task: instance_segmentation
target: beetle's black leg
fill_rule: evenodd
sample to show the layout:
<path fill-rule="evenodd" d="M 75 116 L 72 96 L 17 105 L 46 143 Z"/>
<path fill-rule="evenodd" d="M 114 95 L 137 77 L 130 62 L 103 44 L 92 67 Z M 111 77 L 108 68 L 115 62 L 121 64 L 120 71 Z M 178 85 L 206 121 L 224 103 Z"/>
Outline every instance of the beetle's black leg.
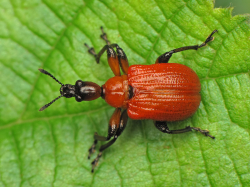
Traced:
<path fill-rule="evenodd" d="M 102 155 L 102 152 L 113 144 L 121 134 L 125 128 L 127 123 L 128 117 L 127 112 L 128 111 L 124 110 L 121 115 L 120 118 L 119 122 L 119 126 L 116 130 L 114 136 L 114 138 L 112 140 L 105 144 L 101 146 L 99 150 L 99 154 L 97 156 L 92 162 L 91 165 L 92 163 L 92 171 L 93 173 L 94 169 L 97 165 Z M 113 118 L 113 115 L 112 116 Z"/>
<path fill-rule="evenodd" d="M 106 141 L 110 140 L 110 139 L 112 136 L 109 132 L 107 137 L 98 135 L 97 131 L 96 133 L 95 131 L 94 138 L 94 142 L 90 148 L 89 147 L 89 152 L 88 159 L 90 159 L 91 155 L 95 152 L 96 148 L 96 143 L 97 145 L 98 141 Z"/>
<path fill-rule="evenodd" d="M 120 108 L 116 108 L 109 122 L 108 136 L 107 137 L 98 135 L 96 131 L 94 135 L 94 142 L 92 146 L 90 147 L 89 152 L 88 159 L 90 159 L 91 153 L 92 155 L 95 151 L 96 145 L 98 141 L 106 141 L 110 140 L 110 138 L 114 136 L 119 126 L 121 113 L 121 109 Z"/>
<path fill-rule="evenodd" d="M 89 151 L 88 159 L 90 159 L 91 153 L 92 155 L 95 151 L 97 142 L 99 141 L 95 140 L 94 141 L 94 142 L 92 146 L 90 147 L 88 151 Z"/>
<path fill-rule="evenodd" d="M 84 45 L 88 48 L 88 52 L 95 57 L 97 63 L 99 63 L 100 59 L 100 58 L 105 51 L 109 48 L 109 45 L 105 45 L 99 52 L 97 55 L 93 47 L 89 47 L 88 44 L 84 43 Z"/>
<path fill-rule="evenodd" d="M 200 128 L 187 126 L 186 128 L 177 130 L 169 130 L 168 125 L 167 127 L 167 122 L 163 121 L 154 121 L 155 127 L 159 130 L 164 133 L 173 134 L 177 134 L 182 133 L 189 132 L 193 130 L 195 130 L 199 132 L 200 132 L 206 136 L 208 136 L 213 139 L 216 137 L 210 135 L 208 130 L 201 130 Z"/>
<path fill-rule="evenodd" d="M 175 49 L 170 51 L 163 54 L 158 57 L 155 63 L 157 64 L 158 63 L 168 63 L 168 62 L 171 57 L 173 53 L 181 52 L 182 51 L 189 50 L 191 49 L 196 50 L 202 47 L 206 46 L 207 43 L 211 41 L 213 41 L 214 37 L 212 37 L 213 34 L 217 32 L 218 32 L 218 30 L 214 30 L 201 45 L 187 46 Z"/>
<path fill-rule="evenodd" d="M 122 48 L 120 48 L 118 44 L 110 44 L 110 42 L 107 38 L 107 34 L 104 31 L 102 26 L 101 28 L 102 34 L 100 35 L 101 37 L 107 44 L 100 50 L 98 54 L 97 55 L 93 47 L 89 47 L 86 43 L 84 45 L 88 48 L 88 52 L 94 56 L 96 60 L 97 64 L 98 62 L 99 64 L 100 58 L 105 51 L 107 51 L 107 55 L 109 63 L 110 66 L 115 75 L 118 76 L 120 75 L 120 69 L 119 69 L 121 66 L 123 73 L 127 75 L 128 69 L 129 66 L 127 57 L 125 53 Z M 117 61 L 117 59 L 115 51 L 114 52 L 113 48 L 116 48 L 118 59 Z M 120 67 L 119 66 L 120 64 Z"/>
<path fill-rule="evenodd" d="M 102 32 L 102 35 L 99 36 L 104 40 L 106 40 L 104 41 L 108 44 L 106 45 L 110 45 L 110 42 L 107 38 L 107 34 L 104 32 L 103 27 L 100 27 Z"/>
<path fill-rule="evenodd" d="M 107 34 L 103 31 L 103 27 L 101 27 L 102 34 L 99 36 L 108 44 L 106 45 L 102 48 L 98 54 L 97 55 L 93 47 L 89 47 L 88 44 L 85 43 L 84 45 L 88 48 L 88 52 L 94 56 L 96 60 L 97 63 L 99 63 L 100 58 L 105 51 L 109 48 L 110 42 L 107 38 Z"/>
<path fill-rule="evenodd" d="M 124 74 L 127 74 L 129 65 L 128 62 L 127 56 L 126 55 L 122 48 L 120 48 L 118 44 L 105 45 L 100 51 L 98 54 L 96 54 L 94 49 L 89 47 L 85 42 L 85 46 L 88 48 L 88 52 L 94 56 L 96 60 L 97 63 L 99 63 L 100 58 L 105 51 L 107 51 L 107 56 L 109 63 L 110 66 L 115 75 L 116 75 L 115 73 L 119 74 L 118 73 L 119 64 Z M 116 58 L 116 53 L 113 48 L 114 47 L 115 47 L 117 52 L 117 56 Z M 117 69 L 118 70 L 113 70 L 113 68 Z M 116 59 L 118 56 L 118 60 Z M 110 62 L 111 61 L 113 62 Z"/>
<path fill-rule="evenodd" d="M 98 135 L 97 131 L 96 133 L 95 131 L 94 138 L 94 142 L 90 148 L 89 147 L 89 152 L 88 159 L 90 159 L 90 156 L 94 153 L 96 149 L 96 145 L 98 142 L 99 141 L 106 141 L 110 140 L 111 136 L 112 138 L 112 133 L 111 135 L 110 131 L 109 129 L 108 135 L 107 137 Z"/>
<path fill-rule="evenodd" d="M 84 45 L 88 48 L 88 52 L 96 58 L 97 56 L 97 55 L 93 47 L 89 47 L 88 44 L 84 43 Z"/>
<path fill-rule="evenodd" d="M 116 44 L 106 45 L 102 48 L 98 54 L 96 54 L 93 48 L 90 48 L 85 42 L 85 46 L 88 48 L 88 52 L 93 55 L 94 55 L 95 58 L 97 63 L 99 63 L 100 59 L 100 58 L 105 51 L 107 51 L 107 56 L 109 65 L 111 69 L 115 75 L 116 76 L 120 76 L 120 72 L 119 61 L 118 56 L 116 54 L 115 50 L 112 48 L 115 46 L 119 46 Z"/>
<path fill-rule="evenodd" d="M 197 130 L 196 131 L 200 132 L 206 136 L 209 136 L 210 138 L 215 139 L 215 137 L 211 135 L 210 135 L 208 130 L 203 130 L 198 127 L 189 127 L 193 130 Z"/>

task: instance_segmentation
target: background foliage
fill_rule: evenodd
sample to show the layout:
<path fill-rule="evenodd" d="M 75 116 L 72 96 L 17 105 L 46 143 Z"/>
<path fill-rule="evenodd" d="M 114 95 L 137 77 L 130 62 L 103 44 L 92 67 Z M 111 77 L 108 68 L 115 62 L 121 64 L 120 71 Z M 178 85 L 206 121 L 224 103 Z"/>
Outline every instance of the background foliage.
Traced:
<path fill-rule="evenodd" d="M 122 0 L 117 1 L 107 0 L 68 0 L 60 1 L 38 0 L 0 0 L 0 7 L 0 117 L 0 186 L 164 186 L 250 186 L 250 162 L 249 158 L 250 146 L 250 94 L 249 82 L 250 54 L 250 34 L 248 17 L 241 15 L 231 17 L 231 9 L 214 9 L 213 1 L 201 0 L 148 0 L 144 1 Z M 74 99 L 62 98 L 43 112 L 38 112 L 39 108 L 59 95 L 59 85 L 49 77 L 39 73 L 38 68 L 44 68 L 56 76 L 61 82 L 73 84 L 78 79 L 92 81 L 101 85 L 113 75 L 107 64 L 106 57 L 103 57 L 99 65 L 95 64 L 93 57 L 87 53 L 87 49 L 83 46 L 85 42 L 99 50 L 105 44 L 100 38 L 100 26 L 104 26 L 110 40 L 120 45 L 125 51 L 131 64 L 152 64 L 159 55 L 174 48 L 201 43 L 215 28 L 220 31 L 215 36 L 215 40 L 206 47 L 195 51 L 187 51 L 174 55 L 171 61 L 187 65 L 196 71 L 202 82 L 202 102 L 196 114 L 188 120 L 170 124 L 170 129 L 178 129 L 189 125 L 208 129 L 217 138 L 213 140 L 195 132 L 177 135 L 163 134 L 154 127 L 151 121 L 129 121 L 126 129 L 116 143 L 105 152 L 94 174 L 91 174 L 91 161 L 87 160 L 88 150 L 92 143 L 94 131 L 106 136 L 108 121 L 114 109 L 110 107 L 101 99 L 92 102 L 76 103 Z"/>
<path fill-rule="evenodd" d="M 242 1 L 234 0 L 229 0 L 231 1 L 225 0 L 216 0 L 215 3 L 215 7 L 221 8 L 222 7 L 224 8 L 233 7 L 232 15 L 243 14 L 249 14 L 250 2 L 250 1 L 246 0 L 240 0 Z"/>

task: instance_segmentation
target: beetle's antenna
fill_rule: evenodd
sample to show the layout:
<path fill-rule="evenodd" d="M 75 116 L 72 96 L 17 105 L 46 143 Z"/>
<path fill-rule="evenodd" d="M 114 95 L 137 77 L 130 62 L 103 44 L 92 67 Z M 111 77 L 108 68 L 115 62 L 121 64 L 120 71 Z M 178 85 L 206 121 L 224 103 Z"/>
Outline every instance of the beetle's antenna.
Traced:
<path fill-rule="evenodd" d="M 57 100 L 62 97 L 64 96 L 62 95 L 60 95 L 60 96 L 56 98 L 49 103 L 40 108 L 39 111 L 43 111 L 44 110 Z"/>
<path fill-rule="evenodd" d="M 51 74 L 45 70 L 43 69 L 39 69 L 40 72 L 47 75 L 51 77 L 57 82 L 63 86 L 65 85 L 63 84 L 58 80 Z"/>

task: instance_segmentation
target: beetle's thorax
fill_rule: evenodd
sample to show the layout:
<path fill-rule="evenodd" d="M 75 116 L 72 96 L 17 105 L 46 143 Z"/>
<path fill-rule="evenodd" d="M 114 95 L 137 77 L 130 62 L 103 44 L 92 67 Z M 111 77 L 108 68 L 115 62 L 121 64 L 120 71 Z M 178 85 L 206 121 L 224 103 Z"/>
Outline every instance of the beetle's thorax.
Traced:
<path fill-rule="evenodd" d="M 127 101 L 131 98 L 133 93 L 132 91 L 132 87 L 128 85 L 128 80 L 127 75 L 123 75 L 119 76 L 116 76 L 109 79 L 107 81 L 102 87 L 103 94 L 102 96 L 108 104 L 116 108 L 127 108 Z"/>

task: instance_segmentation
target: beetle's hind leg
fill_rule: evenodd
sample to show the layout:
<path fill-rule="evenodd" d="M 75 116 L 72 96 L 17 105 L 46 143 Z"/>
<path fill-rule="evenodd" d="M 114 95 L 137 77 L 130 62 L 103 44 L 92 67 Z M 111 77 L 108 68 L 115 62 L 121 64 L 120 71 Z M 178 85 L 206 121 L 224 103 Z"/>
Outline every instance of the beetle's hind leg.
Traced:
<path fill-rule="evenodd" d="M 211 135 L 210 135 L 208 130 L 201 130 L 200 128 L 187 126 L 186 128 L 177 130 L 169 130 L 168 125 L 167 127 L 167 122 L 163 121 L 154 121 L 154 124 L 157 129 L 164 133 L 173 134 L 177 134 L 182 133 L 189 132 L 193 130 L 200 132 L 206 136 L 208 136 L 213 139 L 215 139 L 215 137 Z"/>
<path fill-rule="evenodd" d="M 110 120 L 109 125 L 108 135 L 107 137 L 101 136 L 96 133 L 95 132 L 94 139 L 94 143 L 89 150 L 89 154 L 88 158 L 90 158 L 91 155 L 95 150 L 96 145 L 98 141 L 106 141 L 110 140 L 110 141 L 100 147 L 99 152 L 97 156 L 92 162 L 92 173 L 97 165 L 102 155 L 102 152 L 113 144 L 121 134 L 125 128 L 127 123 L 128 117 L 127 112 L 128 111 L 124 110 L 121 115 L 121 110 L 120 108 L 116 108 Z M 110 138 L 113 137 L 113 138 L 111 141 Z M 93 146 L 93 150 L 92 148 Z"/>
<path fill-rule="evenodd" d="M 169 59 L 171 58 L 172 54 L 183 51 L 188 50 L 196 50 L 207 45 L 208 42 L 213 41 L 214 37 L 212 35 L 217 32 L 218 32 L 218 30 L 214 30 L 201 45 L 187 46 L 175 49 L 165 53 L 159 56 L 156 61 L 155 64 L 160 63 L 168 63 Z"/>

